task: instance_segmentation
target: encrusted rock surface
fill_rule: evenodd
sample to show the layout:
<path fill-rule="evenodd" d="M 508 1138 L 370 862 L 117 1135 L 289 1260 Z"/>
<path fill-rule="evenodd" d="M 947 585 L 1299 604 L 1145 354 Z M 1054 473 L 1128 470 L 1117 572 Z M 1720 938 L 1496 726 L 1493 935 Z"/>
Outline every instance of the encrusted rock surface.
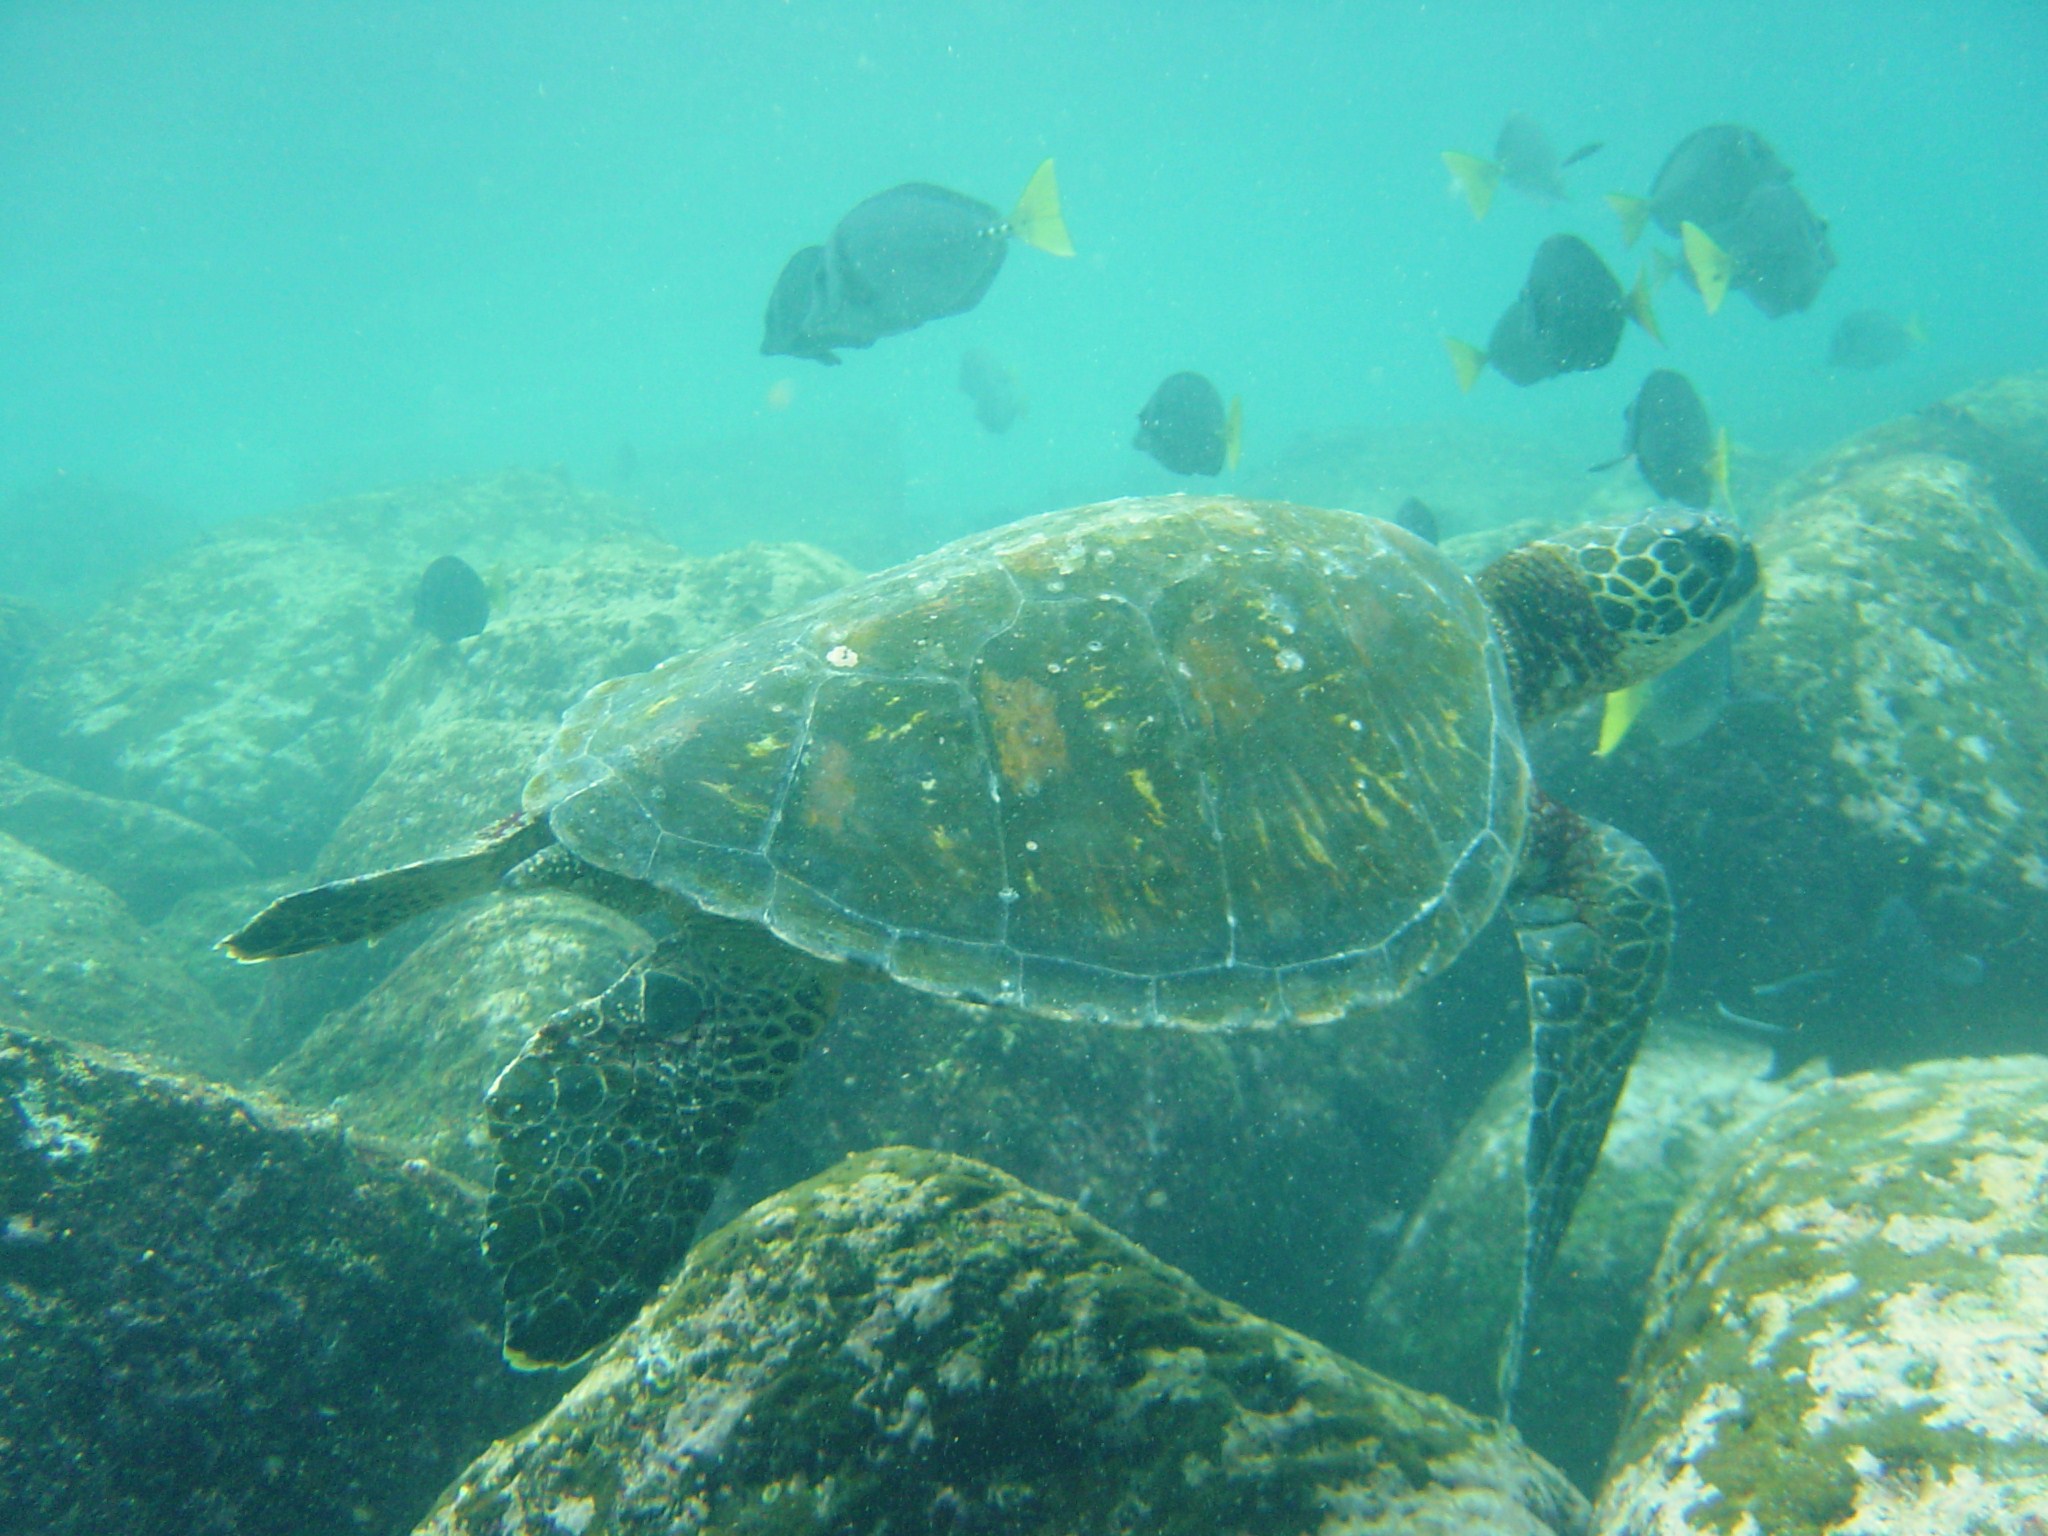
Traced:
<path fill-rule="evenodd" d="M 0 1469 L 0 1529 L 64 1536 L 181 1536 L 218 1531 L 254 1536 L 366 1536 L 405 1530 L 467 1458 L 548 1405 L 560 1380 L 511 1373 L 497 1351 L 497 1291 L 477 1251 L 478 1199 L 451 1180 L 354 1145 L 335 1128 L 203 1085 L 0 1026 Z"/>
<path fill-rule="evenodd" d="M 1545 744 L 1541 778 L 1556 793 L 1638 835 L 1666 862 L 1681 909 L 1674 993 L 1708 1009 L 1715 1000 L 1779 1023 L 1805 1023 L 1804 1043 L 1850 1065 L 1893 1062 L 1960 1048 L 1979 1050 L 2029 1037 L 2032 1002 L 2048 979 L 2048 569 L 2027 550 L 1980 472 L 1955 459 L 1913 454 L 1855 461 L 1812 494 L 1780 506 L 1757 532 L 1767 592 L 1757 625 L 1737 645 L 1739 701 L 1704 736 L 1671 750 L 1634 738 L 1609 760 L 1593 761 L 1588 737 L 1562 732 Z"/>
<path fill-rule="evenodd" d="M 824 1176 L 766 1201 L 699 1245 L 678 1277 L 548 1417 L 480 1457 L 419 1529 L 434 1536 L 800 1531 L 1211 1532 L 1520 1536 L 1581 1531 L 1585 1504 L 1568 1483 L 1499 1426 L 1381 1378 L 1302 1337 L 1226 1304 L 1071 1206 L 966 1159 L 895 1147 L 849 1159 Z"/>
<path fill-rule="evenodd" d="M 186 894 L 254 878 L 254 867 L 232 842 L 217 832 L 150 804 L 102 796 L 30 770 L 0 756 L 0 829 L 59 863 L 95 879 L 115 892 L 139 920 L 155 921 Z"/>
<path fill-rule="evenodd" d="M 48 617 L 27 601 L 0 593 L 0 711 L 4 709 L 18 682 L 33 657 L 55 628 Z"/>
<path fill-rule="evenodd" d="M 1404 1005 L 1329 1026 L 1224 1035 L 1065 1024 L 943 1002 L 893 985 L 854 985 L 786 1095 L 750 1133 L 711 1222 L 736 1214 L 749 1202 L 820 1172 L 848 1153 L 898 1141 L 973 1156 L 1080 1207 L 1233 1302 L 1322 1338 L 1351 1315 L 1447 1149 L 1449 1117 L 1414 1008 Z"/>
<path fill-rule="evenodd" d="M 169 951 L 133 918 L 112 891 L 0 832 L 0 1008 L 34 1021 L 44 1033 L 138 1052 L 163 1065 L 223 1077 L 233 1074 L 239 1059 L 239 1037 Z"/>
<path fill-rule="evenodd" d="M 1623 1379 L 1666 1228 L 1691 1184 L 1750 1119 L 1783 1100 L 1792 1089 L 1769 1078 L 1772 1052 L 1758 1044 L 1694 1027 L 1659 1023 L 1645 1039 L 1588 1188 L 1536 1309 L 1515 1419 L 1532 1446 L 1586 1487 L 1594 1487 L 1624 1406 Z M 1527 1060 L 1501 1080 L 1465 1129 L 1366 1304 L 1362 1322 L 1325 1337 L 1354 1357 L 1415 1387 L 1438 1392 L 1478 1411 L 1497 1411 L 1497 1365 L 1518 1286 L 1524 1194 L 1522 1166 L 1527 1134 Z"/>
<path fill-rule="evenodd" d="M 2048 1525 L 2048 1058 L 1927 1062 L 1905 1071 L 1831 1080 L 1804 1089 L 1752 1128 L 1676 1220 L 1657 1273 L 1633 1372 L 1630 1406 L 1595 1522 L 1603 1536 L 2036 1536 Z"/>

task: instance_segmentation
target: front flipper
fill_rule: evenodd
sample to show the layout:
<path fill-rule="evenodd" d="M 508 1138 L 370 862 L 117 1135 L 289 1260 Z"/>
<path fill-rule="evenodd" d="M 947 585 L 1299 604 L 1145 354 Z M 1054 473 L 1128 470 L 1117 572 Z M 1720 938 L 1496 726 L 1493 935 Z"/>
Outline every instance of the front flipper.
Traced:
<path fill-rule="evenodd" d="M 556 1015 L 538 1030 L 490 1088 L 485 1107 L 499 1158 L 487 1207 L 485 1254 L 504 1287 L 506 1356 L 517 1365 L 567 1365 L 603 1344 L 635 1315 L 683 1257 L 748 1126 L 779 1096 L 835 1005 L 839 973 L 788 948 L 754 925 L 698 916 L 635 965 L 604 994 Z"/>
<path fill-rule="evenodd" d="M 1538 796 L 1521 872 L 1508 900 L 1523 955 L 1532 1033 L 1531 1106 L 1525 1157 L 1526 1225 L 1520 1285 L 1499 1374 L 1503 1413 L 1511 1411 L 1534 1295 L 1552 1262 L 1594 1165 L 1668 967 L 1674 926 L 1666 876 L 1652 855 L 1633 838 Z"/>

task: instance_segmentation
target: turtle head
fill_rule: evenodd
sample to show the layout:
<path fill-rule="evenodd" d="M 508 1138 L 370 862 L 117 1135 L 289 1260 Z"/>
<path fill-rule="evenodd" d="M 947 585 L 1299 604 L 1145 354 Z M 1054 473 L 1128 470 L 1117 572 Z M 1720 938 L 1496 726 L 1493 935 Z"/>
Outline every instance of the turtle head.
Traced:
<path fill-rule="evenodd" d="M 1725 628 L 1760 585 L 1758 560 L 1748 537 L 1730 518 L 1691 508 L 1655 507 L 1634 515 L 1577 527 L 1524 544 L 1495 560 L 1477 578 L 1507 656 L 1517 704 L 1525 724 L 1552 716 L 1595 697 L 1629 687 L 1669 668 Z"/>

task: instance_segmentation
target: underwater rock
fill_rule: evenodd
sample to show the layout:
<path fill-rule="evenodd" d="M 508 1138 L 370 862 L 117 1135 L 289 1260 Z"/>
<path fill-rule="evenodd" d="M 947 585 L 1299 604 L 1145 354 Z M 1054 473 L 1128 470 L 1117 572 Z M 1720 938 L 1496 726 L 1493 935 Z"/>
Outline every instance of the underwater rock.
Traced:
<path fill-rule="evenodd" d="M 42 651 L 19 686 L 4 728 L 16 755 L 33 768 L 109 795 L 163 805 L 230 837 L 267 873 L 304 868 L 352 799 L 368 700 L 383 674 L 410 648 L 444 649 L 410 625 L 412 591 L 427 560 L 455 548 L 472 554 L 481 568 L 552 563 L 588 540 L 637 527 L 619 504 L 544 475 L 521 474 L 362 496 L 289 514 L 232 523 L 157 566 L 93 619 L 60 635 Z"/>
<path fill-rule="evenodd" d="M 253 878 L 254 868 L 235 845 L 217 832 L 150 804 L 106 797 L 29 770 L 0 756 L 0 831 L 110 888 L 144 923 L 158 919 L 186 894 Z"/>
<path fill-rule="evenodd" d="M 0 832 L 0 1006 L 45 1034 L 133 1051 L 166 1066 L 222 1078 L 233 1071 L 240 1041 L 206 995 L 109 889 Z"/>
<path fill-rule="evenodd" d="M 1319 1027 L 1213 1034 L 1061 1024 L 998 1009 L 962 1006 L 890 986 L 855 985 L 788 1091 L 752 1131 L 707 1222 L 723 1221 L 774 1190 L 815 1175 L 852 1151 L 899 1142 L 972 1155 L 1081 1208 L 1231 1301 L 1317 1337 L 1333 1338 L 1389 1255 L 1404 1214 L 1420 1202 L 1448 1146 L 1450 1118 L 1415 1003 Z"/>
<path fill-rule="evenodd" d="M 4 709 L 32 658 L 48 639 L 55 627 L 51 620 L 37 608 L 24 600 L 0 594 L 0 711 Z"/>
<path fill-rule="evenodd" d="M 418 1530 L 428 1536 L 764 1530 L 1238 1531 L 1382 1533 L 1433 1531 L 1513 1536 L 1582 1531 L 1585 1501 L 1507 1430 L 1369 1372 L 1308 1340 L 1222 1301 L 1076 1209 L 983 1165 L 947 1155 L 892 1147 L 852 1158 L 822 1177 L 767 1200 L 697 1246 L 682 1271 L 550 1415 L 475 1461 Z"/>
<path fill-rule="evenodd" d="M 1593 1175 L 1532 1319 L 1529 1354 L 1516 1403 L 1516 1423 L 1532 1447 L 1585 1487 L 1594 1486 L 1624 1408 L 1624 1374 L 1666 1228 L 1684 1195 L 1742 1126 L 1793 1091 L 1770 1080 L 1770 1049 L 1720 1032 L 1661 1022 L 1645 1038 Z M 1469 1123 L 1370 1296 L 1360 1323 L 1326 1337 L 1353 1357 L 1416 1388 L 1442 1394 L 1478 1412 L 1496 1412 L 1498 1364 L 1519 1278 L 1528 1085 L 1527 1061 L 1501 1079 Z"/>
<path fill-rule="evenodd" d="M 1985 475 L 1995 500 L 2037 555 L 2048 560 L 2048 372 L 2010 376 L 1967 389 L 1912 414 L 1891 420 L 1853 437 L 1787 484 L 1783 499 L 1819 494 L 1874 462 L 1906 453 L 1932 453 L 1968 463 Z"/>
<path fill-rule="evenodd" d="M 1753 1127 L 1676 1219 L 1660 1264 L 1633 1370 L 1630 1408 L 1594 1524 L 1602 1536 L 1720 1536 L 1744 1530 L 1778 1536 L 2032 1536 L 2048 1526 L 2048 1217 L 2039 1195 L 2048 1171 L 2048 1059 L 2027 1057 L 1927 1063 L 1907 1070 L 1811 1085 Z"/>
<path fill-rule="evenodd" d="M 121 1057 L 71 1049 L 11 1028 L 0 1030 L 0 1359 L 0 1529 L 72 1535 L 186 1536 L 203 1530 L 316 1536 L 403 1531 L 468 1457 L 547 1406 L 561 1379 L 518 1375 L 502 1364 L 496 1340 L 497 1292 L 474 1240 L 482 1201 L 444 1176 L 353 1145 L 339 1130 L 191 1080 L 156 1075 Z"/>
<path fill-rule="evenodd" d="M 329 1109 L 353 1130 L 366 1132 L 484 1185 L 489 1183 L 495 1160 L 482 1117 L 484 1093 L 503 1066 L 550 1015 L 605 990 L 651 941 L 640 929 L 608 909 L 555 892 L 492 901 L 459 918 L 421 945 L 358 1005 L 333 1014 L 263 1079 L 265 1088 L 293 1102 Z"/>
<path fill-rule="evenodd" d="M 222 937 L 279 896 L 296 887 L 292 877 L 275 877 L 196 891 L 185 896 L 149 927 L 158 947 L 178 963 L 187 975 L 208 995 L 241 1044 L 242 1054 L 232 1069 L 221 1074 L 223 1082 L 241 1083 L 268 1062 L 249 1056 L 253 1019 L 272 979 L 269 971 L 237 962 L 218 946 Z"/>
<path fill-rule="evenodd" d="M 566 708 L 603 679 L 646 670 L 674 655 L 694 651 L 844 584 L 857 574 L 851 565 L 808 545 L 753 544 L 714 557 L 692 558 L 652 538 L 598 540 L 561 557 L 508 574 L 489 629 L 457 649 L 426 643 L 411 648 L 373 688 L 362 755 L 366 770 L 378 773 L 413 740 L 462 719 L 526 725 L 551 735 Z M 464 835 L 516 805 L 516 794 L 458 831 Z M 450 785 L 464 784 L 465 762 L 452 763 Z M 328 869 L 336 852 L 330 847 L 318 867 Z M 522 771 L 531 767 L 531 752 L 517 765 Z"/>
<path fill-rule="evenodd" d="M 1816 493 L 1778 507 L 1756 533 L 1766 593 L 1756 627 L 1736 642 L 1736 698 L 1711 730 L 1673 749 L 1633 737 L 1609 759 L 1592 758 L 1592 720 L 1538 742 L 1540 780 L 1579 808 L 1629 827 L 1665 862 L 1680 909 L 1671 997 L 1711 1012 L 1716 1004 L 1782 1026 L 1802 1026 L 1796 1045 L 1853 1067 L 2032 1041 L 2048 945 L 2048 619 L 2048 573 L 2015 532 L 1981 474 L 1955 459 L 1907 455 L 1857 463 Z M 1901 910 L 1919 942 L 1890 942 Z"/>

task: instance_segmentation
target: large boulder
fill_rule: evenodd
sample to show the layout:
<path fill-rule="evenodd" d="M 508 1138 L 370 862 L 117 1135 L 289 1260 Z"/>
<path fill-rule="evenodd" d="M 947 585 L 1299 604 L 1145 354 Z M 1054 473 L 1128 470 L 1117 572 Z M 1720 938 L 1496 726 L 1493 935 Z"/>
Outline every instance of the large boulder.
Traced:
<path fill-rule="evenodd" d="M 49 1034 L 134 1051 L 165 1065 L 218 1077 L 232 1076 L 240 1062 L 240 1036 L 170 952 L 134 919 L 112 891 L 0 832 L 0 1005 Z"/>
<path fill-rule="evenodd" d="M 998 1009 L 963 1007 L 890 985 L 855 985 L 788 1092 L 750 1133 L 710 1222 L 830 1166 L 847 1153 L 898 1142 L 970 1155 L 1069 1200 L 1236 1303 L 1319 1337 L 1331 1337 L 1385 1261 L 1404 1214 L 1420 1201 L 1446 1150 L 1452 1118 L 1416 1008 L 1404 1005 L 1326 1026 L 1225 1034 L 1061 1024 Z"/>
<path fill-rule="evenodd" d="M 1790 1099 L 1752 1129 L 1676 1220 L 1660 1264 L 1632 1374 L 1629 1411 L 1595 1521 L 1601 1536 L 1879 1536 L 2033 1536 L 2048 1526 L 2048 1366 L 2048 1059 L 2030 1057 L 1925 1063 L 1905 1071 L 1821 1082 Z"/>
<path fill-rule="evenodd" d="M 1666 862 L 1681 908 L 1673 993 L 1694 1005 L 1804 1027 L 1800 1044 L 1853 1066 L 2032 1039 L 2032 1002 L 2048 979 L 2048 613 L 2048 573 L 2014 530 L 1983 474 L 1956 459 L 1910 455 L 1857 460 L 1812 494 L 1779 506 L 1757 532 L 1766 593 L 1756 626 L 1736 644 L 1735 701 L 1704 734 L 1670 747 L 1641 732 L 1605 761 L 1591 757 L 1591 722 L 1540 741 L 1542 778 L 1555 792 L 1635 833 Z"/>
<path fill-rule="evenodd" d="M 280 1536 L 368 1536 L 405 1530 L 465 1460 L 548 1405 L 560 1381 L 512 1373 L 498 1353 L 496 1288 L 476 1248 L 479 1200 L 450 1179 L 358 1147 L 333 1126 L 111 1058 L 0 1027 L 0 1359 L 0 1529 L 68 1536 L 182 1536 L 211 1530 Z"/>
<path fill-rule="evenodd" d="M 1984 476 L 2001 509 L 2038 555 L 2048 559 L 2048 371 L 2006 377 L 1969 388 L 1912 414 L 1888 421 L 1857 435 L 1803 471 L 1784 487 L 1784 496 L 1794 499 L 1823 491 L 1871 463 L 1905 453 L 1931 453 L 1970 464 Z"/>
<path fill-rule="evenodd" d="M 154 922 L 187 895 L 254 878 L 255 869 L 233 842 L 207 827 L 145 802 L 113 799 L 35 772 L 0 756 L 0 831 L 108 887 L 144 922 Z"/>
<path fill-rule="evenodd" d="M 1661 1023 L 1650 1031 L 1619 1102 L 1601 1156 L 1530 1322 L 1528 1356 L 1515 1406 L 1516 1422 L 1533 1447 L 1585 1487 L 1594 1487 L 1624 1408 L 1623 1380 L 1666 1229 L 1682 1198 L 1748 1121 L 1784 1099 L 1792 1089 L 1770 1078 L 1772 1052 L 1761 1044 L 1693 1026 Z M 1503 1077 L 1468 1123 L 1356 1323 L 1326 1338 L 1373 1368 L 1482 1412 L 1498 1411 L 1497 1370 L 1519 1283 L 1529 1091 L 1527 1060 Z"/>
<path fill-rule="evenodd" d="M 680 1274 L 548 1417 L 480 1457 L 419 1529 L 431 1536 L 772 1530 L 1233 1531 L 1533 1536 L 1582 1530 L 1584 1500 L 1504 1428 L 1382 1378 L 1306 1339 L 1221 1301 L 1073 1207 L 967 1159 L 895 1147 L 851 1159 L 822 1177 L 764 1202 L 698 1246 Z"/>
<path fill-rule="evenodd" d="M 76 626 L 46 646 L 17 690 L 6 725 L 16 755 L 32 767 L 108 795 L 150 801 L 225 833 L 267 872 L 305 867 L 353 798 L 370 699 L 385 673 L 408 652 L 441 648 L 411 625 L 411 598 L 425 564 L 444 553 L 460 553 L 480 568 L 546 564 L 599 537 L 650 538 L 620 506 L 544 476 L 517 475 L 361 497 L 288 515 L 232 523 L 154 570 L 87 624 Z"/>

